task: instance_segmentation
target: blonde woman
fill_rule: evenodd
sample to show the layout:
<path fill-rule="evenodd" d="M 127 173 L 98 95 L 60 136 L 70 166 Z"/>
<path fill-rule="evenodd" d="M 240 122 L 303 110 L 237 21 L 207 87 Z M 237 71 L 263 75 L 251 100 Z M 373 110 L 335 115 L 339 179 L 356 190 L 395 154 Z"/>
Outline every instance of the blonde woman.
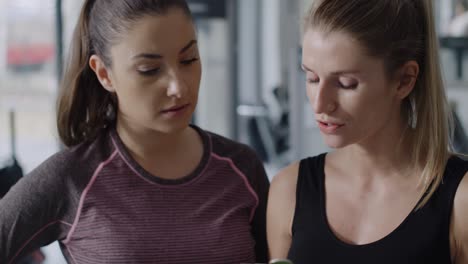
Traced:
<path fill-rule="evenodd" d="M 309 117 L 317 122 L 325 142 L 334 151 L 299 161 L 289 166 L 274 177 L 270 190 L 267 214 L 267 234 L 271 258 L 290 258 L 295 264 L 308 263 L 393 263 L 425 263 L 468 263 L 468 163 L 450 152 L 447 103 L 440 72 L 431 1 L 421 0 L 318 0 L 307 15 L 304 28 L 302 65 L 307 77 L 306 91 L 315 115 Z"/>

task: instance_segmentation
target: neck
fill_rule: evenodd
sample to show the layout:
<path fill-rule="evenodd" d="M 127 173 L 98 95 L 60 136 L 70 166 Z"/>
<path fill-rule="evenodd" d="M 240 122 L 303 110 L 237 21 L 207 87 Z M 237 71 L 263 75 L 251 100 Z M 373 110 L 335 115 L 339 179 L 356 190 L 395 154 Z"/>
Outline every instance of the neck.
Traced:
<path fill-rule="evenodd" d="M 180 151 L 190 140 L 191 127 L 187 127 L 177 132 L 169 133 L 164 133 L 148 128 L 136 126 L 126 122 L 118 121 L 116 127 L 117 132 L 122 141 L 130 153 L 137 159 L 162 156 Z"/>
<path fill-rule="evenodd" d="M 411 140 L 409 135 L 410 131 L 404 131 L 407 129 L 405 124 L 397 120 L 392 124 L 390 123 L 373 136 L 355 144 L 353 144 L 337 151 L 337 155 L 344 164 L 360 177 L 364 177 L 369 179 L 378 177 L 382 178 L 395 177 L 408 177 L 409 172 L 414 172 L 417 168 L 412 159 L 411 150 Z"/>

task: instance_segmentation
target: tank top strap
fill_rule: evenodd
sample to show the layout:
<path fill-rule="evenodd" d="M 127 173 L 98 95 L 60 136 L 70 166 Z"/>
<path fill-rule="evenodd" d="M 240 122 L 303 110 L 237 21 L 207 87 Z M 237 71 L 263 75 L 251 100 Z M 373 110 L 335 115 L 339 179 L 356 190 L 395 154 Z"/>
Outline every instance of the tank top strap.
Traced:
<path fill-rule="evenodd" d="M 444 210 L 443 214 L 445 219 L 445 225 L 450 225 L 450 221 L 452 213 L 453 206 L 458 187 L 464 176 L 468 170 L 468 161 L 466 161 L 457 156 L 452 156 L 447 162 L 446 168 L 444 174 L 442 182 L 431 200 L 437 203 L 442 203 L 441 206 Z"/>
<path fill-rule="evenodd" d="M 324 177 L 324 165 L 326 152 L 317 156 L 305 158 L 300 161 L 296 187 L 296 203 L 292 231 L 294 235 L 295 226 L 305 224 L 301 222 L 306 217 L 302 214 L 308 214 L 314 212 L 316 213 L 320 211 L 322 201 L 324 184 L 323 185 Z"/>

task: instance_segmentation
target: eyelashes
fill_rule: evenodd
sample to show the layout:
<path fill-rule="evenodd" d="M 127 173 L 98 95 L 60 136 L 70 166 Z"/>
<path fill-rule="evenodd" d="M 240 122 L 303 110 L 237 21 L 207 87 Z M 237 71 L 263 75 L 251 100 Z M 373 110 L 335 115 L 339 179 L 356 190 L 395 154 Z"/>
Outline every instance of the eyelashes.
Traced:
<path fill-rule="evenodd" d="M 339 81 L 337 81 L 337 87 L 345 89 L 353 89 L 357 88 L 358 84 L 357 82 L 355 83 L 349 84 L 345 84 Z M 307 84 L 316 84 L 320 82 L 320 80 L 319 79 L 307 78 Z"/>
<path fill-rule="evenodd" d="M 150 76 L 158 74 L 160 72 L 160 68 L 154 68 L 156 69 L 146 70 L 138 70 L 138 73 L 144 76 Z"/>
<path fill-rule="evenodd" d="M 151 76 L 158 75 L 161 71 L 161 67 L 156 67 L 158 68 L 154 68 L 146 70 L 137 70 L 140 75 L 145 76 Z M 199 57 L 195 57 L 190 59 L 180 61 L 180 64 L 183 66 L 189 66 L 198 61 L 199 61 Z"/>
<path fill-rule="evenodd" d="M 339 85 L 341 88 L 346 89 L 353 89 L 357 88 L 358 84 L 356 83 L 348 85 L 345 85 L 340 82 Z"/>
<path fill-rule="evenodd" d="M 189 65 L 199 60 L 199 58 L 195 57 L 197 58 L 188 59 L 190 60 L 185 60 L 181 61 L 181 64 L 185 65 Z"/>

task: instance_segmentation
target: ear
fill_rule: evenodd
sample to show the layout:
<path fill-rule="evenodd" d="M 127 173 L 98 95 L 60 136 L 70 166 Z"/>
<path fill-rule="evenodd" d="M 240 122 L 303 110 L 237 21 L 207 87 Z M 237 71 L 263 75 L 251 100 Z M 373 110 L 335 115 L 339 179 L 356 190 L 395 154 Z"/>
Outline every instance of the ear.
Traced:
<path fill-rule="evenodd" d="M 89 65 L 91 68 L 95 73 L 98 79 L 101 84 L 107 91 L 111 92 L 115 92 L 115 90 L 112 84 L 111 72 L 107 69 L 102 59 L 98 56 L 94 54 L 90 57 L 89 61 Z"/>
<path fill-rule="evenodd" d="M 397 77 L 397 81 L 398 85 L 396 92 L 396 96 L 401 100 L 402 100 L 408 96 L 412 91 L 413 90 L 419 75 L 419 65 L 416 61 L 412 60 L 407 62 L 400 68 L 396 77 Z"/>

